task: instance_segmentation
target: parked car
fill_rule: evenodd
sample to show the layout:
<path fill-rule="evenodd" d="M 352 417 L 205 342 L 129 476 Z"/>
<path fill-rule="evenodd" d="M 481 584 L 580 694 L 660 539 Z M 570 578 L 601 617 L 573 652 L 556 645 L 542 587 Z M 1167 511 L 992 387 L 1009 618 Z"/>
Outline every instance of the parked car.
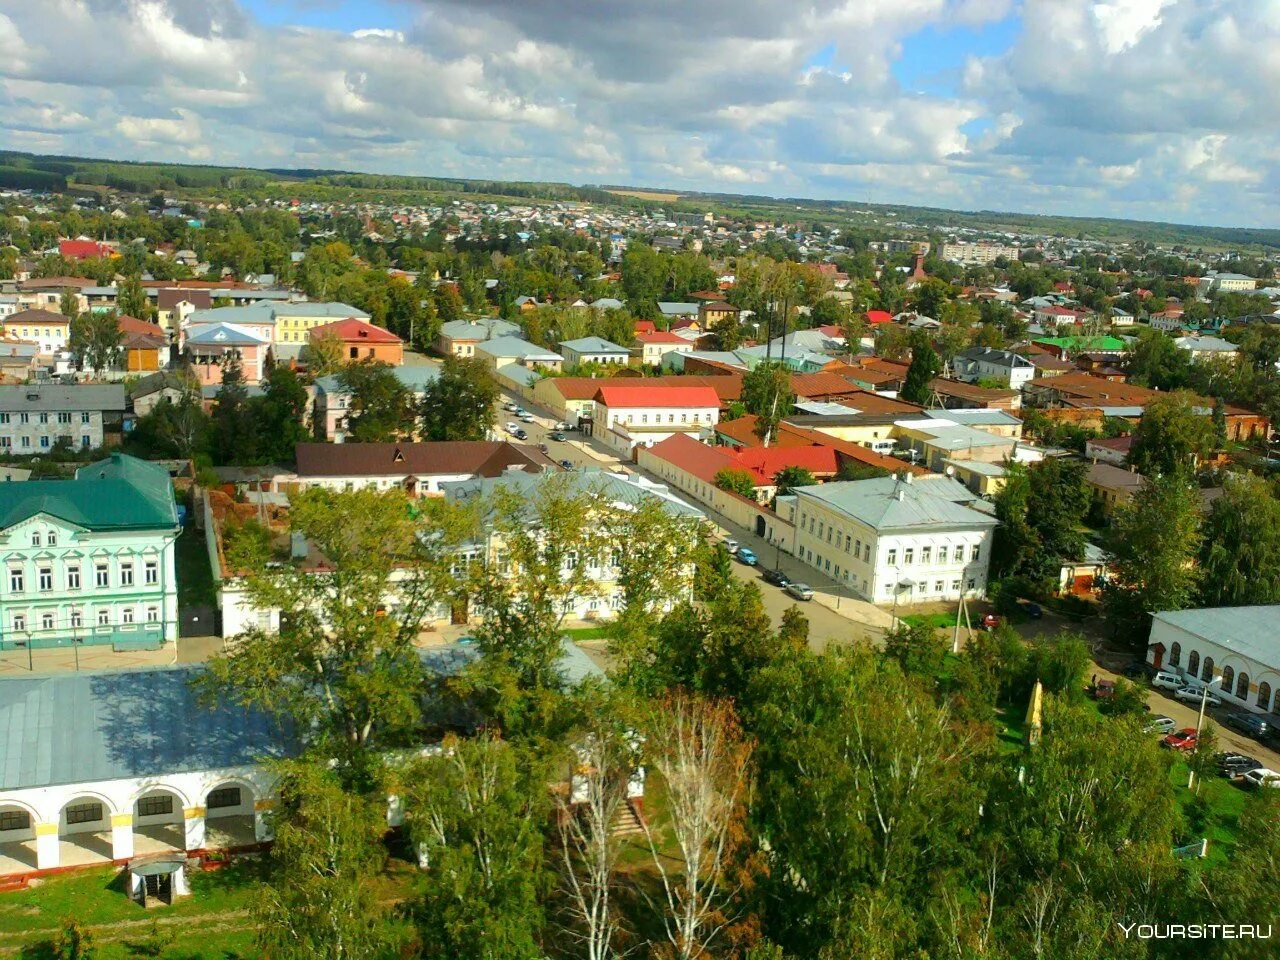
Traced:
<path fill-rule="evenodd" d="M 724 544 L 725 548 L 731 555 L 736 553 L 739 549 L 739 545 L 737 541 L 733 539 L 725 539 Z"/>
<path fill-rule="evenodd" d="M 1143 728 L 1143 732 L 1150 733 L 1158 733 L 1162 735 L 1166 735 L 1174 730 L 1176 726 L 1176 721 L 1170 717 L 1161 715 L 1149 719 Z"/>
<path fill-rule="evenodd" d="M 1194 749 L 1198 741 L 1198 736 L 1194 728 L 1185 728 L 1179 731 L 1172 733 L 1163 738 L 1161 745 L 1167 748 L 1183 751 L 1188 751 Z"/>
<path fill-rule="evenodd" d="M 528 439 L 528 433 L 524 429 L 518 428 L 513 435 L 519 440 L 524 440 Z"/>
<path fill-rule="evenodd" d="M 541 443 L 539 445 L 539 449 L 543 454 L 547 454 L 551 451 L 546 443 Z"/>
<path fill-rule="evenodd" d="M 1094 699 L 1099 701 L 1109 699 L 1114 696 L 1116 687 L 1115 681 L 1106 679 L 1100 679 L 1094 684 L 1092 692 Z"/>
<path fill-rule="evenodd" d="M 513 435 L 520 429 L 519 424 L 513 421 L 507 423 L 505 427 L 506 432 Z"/>
<path fill-rule="evenodd" d="M 1209 706 L 1220 706 L 1223 701 L 1212 693 L 1206 693 L 1204 685 L 1186 686 L 1174 692 L 1173 697 L 1180 701 L 1199 705 L 1202 701 Z"/>
<path fill-rule="evenodd" d="M 736 553 L 736 556 L 739 561 L 748 566 L 756 566 L 758 562 L 758 558 L 753 551 L 745 547 L 740 547 Z"/>
<path fill-rule="evenodd" d="M 785 589 L 791 582 L 788 576 L 781 571 L 774 569 L 766 569 L 763 573 L 763 579 L 768 583 Z"/>
<path fill-rule="evenodd" d="M 516 404 L 510 401 L 506 401 L 501 404 L 503 410 L 510 413 L 516 412 L 518 408 Z"/>
<path fill-rule="evenodd" d="M 794 598 L 804 601 L 811 601 L 814 595 L 814 591 L 807 584 L 803 583 L 791 582 L 785 588 L 786 592 Z"/>
<path fill-rule="evenodd" d="M 559 461 L 560 466 L 567 470 L 569 469 L 573 469 L 573 462 L 567 459 L 563 459 Z"/>
<path fill-rule="evenodd" d="M 1153 687 L 1173 691 L 1179 690 L 1187 686 L 1187 682 L 1182 677 L 1175 673 L 1168 671 L 1161 670 L 1156 672 L 1151 681 Z"/>
<path fill-rule="evenodd" d="M 562 421 L 557 421 L 553 426 L 554 431 L 566 431 L 572 429 L 567 423 Z"/>
<path fill-rule="evenodd" d="M 517 419 L 525 423 L 531 423 L 535 422 L 535 417 L 530 413 L 525 412 L 518 414 Z"/>
<path fill-rule="evenodd" d="M 1001 622 L 1001 618 L 997 615 L 992 613 L 988 613 L 983 617 L 981 625 L 983 629 L 992 630 L 999 626 Z"/>
<path fill-rule="evenodd" d="M 1242 774 L 1241 779 L 1242 785 L 1250 789 L 1267 788 L 1280 788 L 1280 773 L 1265 767 L 1258 767 Z"/>
<path fill-rule="evenodd" d="M 1135 660 L 1125 665 L 1121 672 L 1127 678 L 1133 680 L 1143 680 L 1150 679 L 1157 671 L 1152 665 L 1140 660 Z"/>
<path fill-rule="evenodd" d="M 1023 611 L 1032 619 L 1040 619 L 1043 614 L 1042 608 L 1036 603 L 1028 601 L 1022 604 Z"/>
<path fill-rule="evenodd" d="M 1236 753 L 1225 753 L 1217 755 L 1219 773 L 1224 777 L 1231 779 L 1241 776 L 1251 770 L 1263 767 L 1261 762 L 1249 756 Z"/>
<path fill-rule="evenodd" d="M 1265 736 L 1271 728 L 1267 721 L 1252 713 L 1244 712 L 1234 712 L 1226 715 L 1225 720 L 1226 725 L 1248 736 L 1259 739 Z"/>
<path fill-rule="evenodd" d="M 566 435 L 558 430 L 557 430 L 550 435 L 550 439 L 554 441 L 561 442 L 567 441 Z"/>

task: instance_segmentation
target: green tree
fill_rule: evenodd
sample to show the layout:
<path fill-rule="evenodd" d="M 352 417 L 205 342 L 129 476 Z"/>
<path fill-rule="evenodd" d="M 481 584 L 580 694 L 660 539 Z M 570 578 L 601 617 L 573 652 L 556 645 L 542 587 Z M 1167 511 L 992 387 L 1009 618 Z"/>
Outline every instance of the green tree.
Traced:
<path fill-rule="evenodd" d="M 926 404 L 932 391 L 930 384 L 941 373 L 942 363 L 937 352 L 923 334 L 913 337 L 911 362 L 904 382 L 902 397 L 912 403 Z"/>
<path fill-rule="evenodd" d="M 1215 500 L 1204 522 L 1199 558 L 1202 577 L 1200 584 L 1200 603 L 1205 606 L 1236 606 L 1280 603 L 1280 505 L 1267 482 L 1251 474 L 1231 474 L 1226 478 L 1222 495 Z"/>
<path fill-rule="evenodd" d="M 125 278 L 118 284 L 117 293 L 117 308 L 122 315 L 129 316 L 146 321 L 150 321 L 152 317 L 152 309 L 145 290 L 142 286 L 140 278 L 135 274 Z"/>
<path fill-rule="evenodd" d="M 403 745 L 420 724 L 421 665 L 412 645 L 428 612 L 438 601 L 449 560 L 439 539 L 424 537 L 400 491 L 329 491 L 312 488 L 292 498 L 289 533 L 302 537 L 324 564 L 280 560 L 270 540 L 243 538 L 227 549 L 227 564 L 241 579 L 246 599 L 258 610 L 280 611 L 279 626 L 255 625 L 243 631 L 223 653 L 211 659 L 201 686 L 209 697 L 254 707 L 288 719 L 317 756 L 331 758 L 343 783 L 366 789 L 376 780 L 382 763 L 373 749 Z M 386 598 L 395 595 L 395 607 L 388 608 Z"/>
<path fill-rule="evenodd" d="M 736 468 L 723 468 L 716 473 L 713 479 L 715 486 L 723 490 L 738 494 L 751 500 L 755 500 L 755 484 L 752 476 L 747 470 Z"/>
<path fill-rule="evenodd" d="M 788 466 L 779 471 L 774 478 L 777 489 L 777 495 L 782 496 L 788 494 L 796 487 L 811 486 L 815 485 L 817 481 L 812 472 L 805 468 L 797 466 Z"/>
<path fill-rule="evenodd" d="M 514 747 L 489 733 L 470 740 L 448 737 L 440 753 L 421 762 L 408 781 L 408 828 L 420 858 L 428 865 L 408 911 L 417 925 L 422 957 L 444 960 L 541 960 L 546 954 L 542 947 L 543 827 L 548 799 L 545 777 L 521 768 Z"/>
<path fill-rule="evenodd" d="M 411 394 L 388 363 L 367 359 L 362 361 L 348 364 L 339 375 L 340 383 L 351 395 L 346 419 L 348 440 L 354 442 L 389 442 L 412 438 L 415 431 L 415 419 Z"/>
<path fill-rule="evenodd" d="M 790 371 L 782 362 L 774 361 L 760 363 L 743 377 L 741 398 L 746 411 L 756 417 L 755 434 L 768 446 L 773 440 L 778 422 L 790 414 L 795 397 L 791 387 Z"/>
<path fill-rule="evenodd" d="M 393 960 L 398 937 L 378 899 L 375 881 L 387 857 L 381 841 L 386 828 L 384 797 L 359 795 L 346 790 L 338 777 L 320 761 L 295 761 L 282 767 L 279 785 L 279 813 L 273 818 L 276 834 L 271 854 L 272 882 L 263 885 L 254 901 L 253 912 L 258 927 L 257 944 L 264 954 L 278 960 L 310 960 L 321 956 L 344 960 Z"/>
<path fill-rule="evenodd" d="M 307 427 L 309 401 L 306 389 L 295 372 L 287 367 L 275 366 L 266 380 L 263 396 L 250 401 L 254 417 L 259 426 L 257 456 L 267 462 L 292 462 L 296 445 L 310 440 L 310 433 Z"/>
<path fill-rule="evenodd" d="M 69 348 L 78 356 L 83 367 L 100 373 L 114 369 L 122 363 L 124 356 L 123 337 L 116 312 L 112 311 L 88 312 L 72 316 L 70 328 Z"/>
<path fill-rule="evenodd" d="M 345 343 L 336 331 L 330 331 L 319 336 L 312 336 L 303 351 L 303 358 L 307 366 L 307 371 L 313 380 L 334 374 L 341 370 L 346 360 L 344 355 Z"/>
<path fill-rule="evenodd" d="M 222 379 L 212 410 L 215 458 L 217 462 L 227 464 L 250 464 L 256 462 L 258 445 L 257 426 L 252 417 L 248 397 L 248 391 L 238 353 L 233 352 L 227 355 L 222 368 Z"/>
<path fill-rule="evenodd" d="M 422 422 L 422 437 L 431 441 L 454 440 L 482 440 L 487 438 L 495 423 L 496 405 L 500 391 L 487 365 L 480 359 L 464 359 L 451 356 L 445 358 L 436 379 L 427 385 L 419 409 Z"/>
<path fill-rule="evenodd" d="M 997 576 L 1025 577 L 1043 589 L 1052 589 L 1063 561 L 1083 559 L 1085 540 L 1081 527 L 1090 504 L 1090 496 L 1085 483 L 1086 464 L 1057 457 L 1046 459 L 1026 467 L 1011 465 L 1007 483 L 996 496 L 996 517 L 1001 521 L 994 538 L 992 564 Z"/>
<path fill-rule="evenodd" d="M 1209 418 L 1196 408 L 1200 402 L 1189 393 L 1179 391 L 1156 398 L 1148 403 L 1135 430 L 1128 462 L 1147 477 L 1193 469 L 1198 461 L 1212 446 L 1212 426 Z"/>
<path fill-rule="evenodd" d="M 1104 541 L 1112 559 L 1102 594 L 1103 607 L 1113 633 L 1145 650 L 1151 612 L 1185 609 L 1196 599 L 1200 573 L 1195 563 L 1201 544 L 1201 517 L 1198 491 L 1184 474 L 1176 472 L 1153 477 L 1116 515 Z"/>

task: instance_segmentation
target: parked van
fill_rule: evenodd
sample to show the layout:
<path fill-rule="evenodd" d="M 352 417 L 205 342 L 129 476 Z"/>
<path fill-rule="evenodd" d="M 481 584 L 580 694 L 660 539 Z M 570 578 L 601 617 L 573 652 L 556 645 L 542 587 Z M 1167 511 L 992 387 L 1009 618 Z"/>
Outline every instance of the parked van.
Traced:
<path fill-rule="evenodd" d="M 1187 685 L 1186 681 L 1179 675 L 1170 671 L 1160 670 L 1153 677 L 1151 682 L 1153 687 L 1175 691 L 1181 689 Z"/>
<path fill-rule="evenodd" d="M 882 455 L 889 455 L 897 448 L 897 441 L 890 439 L 884 439 L 882 440 L 874 440 L 864 444 L 873 451 Z"/>

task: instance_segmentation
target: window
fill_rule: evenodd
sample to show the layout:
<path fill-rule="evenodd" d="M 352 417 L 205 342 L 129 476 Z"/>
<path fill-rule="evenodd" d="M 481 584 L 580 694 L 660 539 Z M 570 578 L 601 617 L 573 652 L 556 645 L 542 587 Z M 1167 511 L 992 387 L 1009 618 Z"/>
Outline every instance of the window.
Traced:
<path fill-rule="evenodd" d="M 31 535 L 31 546 L 36 547 L 40 547 L 42 544 L 42 539 L 40 531 L 33 531 Z"/>
<path fill-rule="evenodd" d="M 93 802 L 89 803 L 74 804 L 67 807 L 65 813 L 67 825 L 86 823 L 94 823 L 103 819 L 103 807 L 101 803 Z"/>
<path fill-rule="evenodd" d="M 79 629 L 83 627 L 83 618 L 82 611 L 78 609 L 72 609 L 69 616 L 70 622 L 70 626 L 74 629 Z"/>
<path fill-rule="evenodd" d="M 9 413 L 0 413 L 0 424 L 9 424 L 11 416 Z"/>
<path fill-rule="evenodd" d="M 47 412 L 43 412 L 39 414 L 39 424 L 47 424 L 49 421 L 49 416 Z"/>
<path fill-rule="evenodd" d="M 1236 698 L 1242 700 L 1246 700 L 1249 692 L 1249 674 L 1241 672 L 1238 677 L 1235 693 Z"/>
<path fill-rule="evenodd" d="M 1230 666 L 1225 666 L 1222 672 L 1221 679 L 1221 688 L 1225 693 L 1231 694 L 1235 678 L 1235 672 L 1234 668 Z"/>
<path fill-rule="evenodd" d="M 172 814 L 174 807 L 172 795 L 157 795 L 140 798 L 137 803 L 137 816 L 151 816 Z"/>
<path fill-rule="evenodd" d="M 12 449 L 12 439 L 6 436 L 4 437 L 0 437 L 0 449 Z"/>
<path fill-rule="evenodd" d="M 135 621 L 135 615 L 134 608 L 130 607 L 125 607 L 122 609 L 121 624 L 133 624 Z"/>
<path fill-rule="evenodd" d="M 12 629 L 16 632 L 23 632 L 26 630 L 27 622 L 25 614 L 15 613 L 12 618 Z"/>
<path fill-rule="evenodd" d="M 57 535 L 56 531 L 48 531 L 46 538 L 47 546 L 52 547 L 57 546 Z"/>
<path fill-rule="evenodd" d="M 79 589 L 81 585 L 80 573 L 80 569 L 78 565 L 69 565 L 66 572 L 67 578 L 67 585 L 68 589 Z"/>
<path fill-rule="evenodd" d="M 71 424 L 71 412 L 59 412 L 57 415 L 57 422 L 60 424 Z"/>
<path fill-rule="evenodd" d="M 30 815 L 24 811 L 16 810 L 5 811 L 0 812 L 0 831 L 22 830 L 30 827 Z"/>
<path fill-rule="evenodd" d="M 1169 660 L 1170 665 L 1176 667 L 1180 665 L 1181 653 L 1181 648 L 1180 643 L 1174 642 L 1171 648 Z"/>
<path fill-rule="evenodd" d="M 40 440 L 40 446 L 42 449 L 46 449 L 50 447 L 50 437 L 47 435 L 43 435 L 39 438 Z"/>
<path fill-rule="evenodd" d="M 959 591 L 961 586 L 961 580 L 956 579 L 951 582 L 951 591 Z"/>
<path fill-rule="evenodd" d="M 970 559 L 972 561 L 979 561 L 981 545 L 976 543 L 971 546 Z"/>
<path fill-rule="evenodd" d="M 132 561 L 120 564 L 120 584 L 127 587 L 134 585 L 134 569 Z"/>
<path fill-rule="evenodd" d="M 889 566 L 896 566 L 897 554 L 896 549 L 892 549 L 887 552 L 886 559 Z"/>
<path fill-rule="evenodd" d="M 55 627 L 55 615 L 51 612 L 46 612 L 41 614 L 41 629 L 45 631 L 52 631 Z"/>
<path fill-rule="evenodd" d="M 1271 696 L 1271 686 L 1266 682 L 1261 682 L 1258 687 L 1257 704 L 1260 709 L 1265 711 L 1269 707 Z"/>
<path fill-rule="evenodd" d="M 966 589 L 971 591 L 975 589 L 976 583 L 975 578 L 969 578 L 967 581 L 967 585 Z"/>
<path fill-rule="evenodd" d="M 148 606 L 146 609 L 146 619 L 148 623 L 157 623 L 159 619 L 158 614 L 158 608 L 155 606 Z"/>
<path fill-rule="evenodd" d="M 934 584 L 934 592 L 940 594 L 944 592 L 944 581 L 940 580 L 936 580 Z"/>
<path fill-rule="evenodd" d="M 1198 675 L 1198 671 L 1200 660 L 1198 652 L 1193 650 L 1188 654 L 1188 664 L 1187 673 L 1194 677 Z"/>
<path fill-rule="evenodd" d="M 31 444 L 30 441 L 30 437 L 26 436 L 20 437 L 20 447 L 25 448 L 30 448 Z"/>
<path fill-rule="evenodd" d="M 854 548 L 853 553 L 855 558 L 861 555 L 862 549 L 862 543 L 860 539 L 856 539 L 854 543 Z"/>
<path fill-rule="evenodd" d="M 929 546 L 925 546 L 921 548 L 921 563 L 928 565 L 931 561 L 932 548 Z"/>
<path fill-rule="evenodd" d="M 569 551 L 566 555 L 563 562 L 563 569 L 568 570 L 575 570 L 577 567 L 580 560 L 576 551 Z"/>
<path fill-rule="evenodd" d="M 948 547 L 944 545 L 938 548 L 938 564 L 946 564 L 948 560 Z"/>
<path fill-rule="evenodd" d="M 110 611 L 107 609 L 100 609 L 97 614 L 97 624 L 100 626 L 110 626 Z"/>
<path fill-rule="evenodd" d="M 38 580 L 39 590 L 44 591 L 51 591 L 53 588 L 53 572 L 51 567 L 41 567 L 38 571 Z"/>
<path fill-rule="evenodd" d="M 904 552 L 904 565 L 911 565 L 914 561 L 914 548 L 907 548 Z"/>
<path fill-rule="evenodd" d="M 241 789 L 237 787 L 223 787 L 212 791 L 207 795 L 206 809 L 215 809 L 239 806 L 241 802 Z"/>
<path fill-rule="evenodd" d="M 20 568 L 12 568 L 10 571 L 10 591 L 14 593 L 20 593 L 24 591 L 25 587 L 25 579 L 23 570 Z"/>
<path fill-rule="evenodd" d="M 870 563 L 871 557 L 871 544 L 868 542 L 864 547 L 864 560 Z"/>
<path fill-rule="evenodd" d="M 1201 677 L 1202 680 L 1206 682 L 1213 678 L 1214 668 L 1214 662 L 1212 657 L 1206 657 L 1203 662 Z"/>
<path fill-rule="evenodd" d="M 90 423 L 90 412 L 81 412 L 81 423 L 86 424 Z"/>
<path fill-rule="evenodd" d="M 81 435 L 81 447 L 86 449 L 91 446 L 91 439 L 89 435 Z"/>
<path fill-rule="evenodd" d="M 110 584 L 109 571 L 109 567 L 107 563 L 99 563 L 95 565 L 95 583 L 97 587 L 108 587 Z"/>

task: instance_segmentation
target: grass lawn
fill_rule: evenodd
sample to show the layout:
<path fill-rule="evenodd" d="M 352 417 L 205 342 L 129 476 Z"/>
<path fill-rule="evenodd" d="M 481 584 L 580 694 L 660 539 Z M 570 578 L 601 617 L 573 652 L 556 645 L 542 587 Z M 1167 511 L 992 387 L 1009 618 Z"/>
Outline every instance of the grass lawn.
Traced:
<path fill-rule="evenodd" d="M 1170 781 L 1174 786 L 1177 800 L 1187 819 L 1190 833 L 1185 842 L 1190 843 L 1203 837 L 1209 840 L 1208 861 L 1224 861 L 1229 859 L 1234 844 L 1240 815 L 1254 798 L 1250 793 L 1222 777 L 1212 774 L 1201 781 L 1198 799 L 1187 787 L 1189 768 L 1180 756 L 1169 768 Z"/>
<path fill-rule="evenodd" d="M 609 635 L 609 628 L 602 626 L 594 626 L 590 627 L 566 628 L 561 632 L 573 641 L 578 642 L 587 640 L 606 639 Z"/>
<path fill-rule="evenodd" d="M 920 614 L 910 614 L 902 616 L 898 619 L 912 626 L 928 626 L 935 629 L 952 628 L 956 625 L 957 612 L 948 613 Z"/>
<path fill-rule="evenodd" d="M 196 530 L 193 524 L 188 524 L 182 531 L 176 543 L 175 561 L 177 570 L 179 606 L 183 608 L 216 605 L 216 593 L 203 532 Z"/>

